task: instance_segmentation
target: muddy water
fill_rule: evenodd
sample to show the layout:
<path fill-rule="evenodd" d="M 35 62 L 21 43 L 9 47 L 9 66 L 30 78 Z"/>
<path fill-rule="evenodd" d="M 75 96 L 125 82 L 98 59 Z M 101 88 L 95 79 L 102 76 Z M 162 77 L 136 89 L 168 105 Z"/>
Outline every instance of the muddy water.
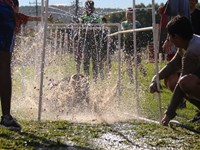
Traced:
<path fill-rule="evenodd" d="M 61 47 L 61 34 L 57 32 L 48 35 L 47 44 L 45 51 L 45 65 L 44 80 L 42 100 L 42 120 L 67 120 L 75 122 L 100 123 L 104 122 L 109 123 L 134 119 L 138 116 L 137 111 L 135 89 L 135 85 L 127 82 L 124 64 L 122 62 L 122 78 L 120 86 L 122 92 L 121 96 L 119 93 L 118 82 L 118 72 L 117 68 L 118 63 L 114 62 L 115 66 L 111 68 L 110 74 L 105 76 L 104 80 L 99 79 L 96 83 L 91 79 L 87 79 L 87 83 L 80 81 L 78 86 L 74 87 L 71 82 L 71 78 L 76 72 L 76 66 L 73 54 L 67 51 L 73 47 L 67 47 L 65 43 Z M 14 53 L 13 66 L 13 111 L 19 118 L 26 119 L 37 120 L 38 116 L 39 96 L 40 89 L 41 63 L 42 50 L 43 44 L 42 40 L 43 36 L 43 31 L 41 27 L 33 36 L 18 36 Z M 118 57 L 118 52 L 112 56 L 114 61 Z M 139 96 L 142 100 L 143 95 Z M 56 33 L 60 36 L 55 36 Z M 144 92 L 141 90 L 140 94 Z"/>

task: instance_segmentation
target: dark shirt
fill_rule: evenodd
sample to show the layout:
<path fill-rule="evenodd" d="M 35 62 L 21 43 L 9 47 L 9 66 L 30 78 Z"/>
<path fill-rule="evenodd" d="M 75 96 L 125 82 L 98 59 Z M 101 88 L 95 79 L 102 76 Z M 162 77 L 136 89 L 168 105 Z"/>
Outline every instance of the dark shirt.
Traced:
<path fill-rule="evenodd" d="M 199 9 L 195 9 L 191 14 L 191 20 L 194 34 L 196 34 L 200 35 L 200 10 Z"/>
<path fill-rule="evenodd" d="M 13 8 L 14 8 L 14 5 L 12 0 L 0 0 L 0 2 L 1 2 L 5 3 Z"/>

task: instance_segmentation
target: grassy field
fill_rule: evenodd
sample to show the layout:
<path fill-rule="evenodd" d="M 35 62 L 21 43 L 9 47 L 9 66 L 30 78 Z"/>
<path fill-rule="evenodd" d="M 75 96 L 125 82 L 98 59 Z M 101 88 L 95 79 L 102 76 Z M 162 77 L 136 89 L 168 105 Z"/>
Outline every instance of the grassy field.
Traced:
<path fill-rule="evenodd" d="M 148 121 L 133 119 L 121 122 L 121 121 L 113 123 L 102 123 L 98 124 L 92 123 L 74 123 L 66 120 L 50 121 L 45 121 L 39 122 L 35 120 L 29 120 L 18 118 L 23 128 L 21 132 L 10 131 L 0 127 L 0 149 L 71 149 L 114 149 L 112 150 L 121 149 L 169 149 L 193 149 L 195 150 L 200 149 L 200 134 L 188 130 L 177 126 L 172 126 L 175 128 L 166 127 L 162 126 L 157 123 L 153 123 Z M 138 77 L 141 97 L 139 103 L 140 107 L 139 109 L 142 116 L 148 119 L 159 121 L 157 94 L 153 95 L 149 93 L 149 84 L 153 75 L 154 64 L 148 63 L 149 64 L 144 63 L 148 75 L 144 77 L 138 72 Z M 196 108 L 195 108 L 187 102 L 187 109 L 181 109 L 177 111 L 178 115 L 175 119 L 196 129 L 196 130 L 200 129 L 199 123 L 189 123 L 186 121 L 194 116 Z M 162 82 L 163 89 L 161 94 L 162 110 L 164 112 L 170 100 L 171 94 L 164 86 Z M 14 89 L 18 89 L 13 93 L 18 96 L 21 94 L 22 90 L 18 85 L 20 84 L 20 74 L 14 75 Z M 34 69 L 26 66 L 25 72 L 26 76 L 26 79 L 31 79 L 34 75 Z M 130 91 L 124 90 L 122 95 L 123 99 L 130 99 L 129 94 L 133 94 Z M 129 83 L 122 81 L 122 87 L 121 88 L 128 89 L 127 87 L 123 87 Z M 50 72 L 52 75 L 52 68 L 48 68 L 46 72 Z M 63 70 L 59 68 L 59 71 Z M 66 70 L 66 67 L 62 69 Z"/>
<path fill-rule="evenodd" d="M 19 120 L 23 127 L 23 131 L 19 132 L 10 131 L 6 129 L 0 128 L 0 148 L 3 149 L 73 149 L 138 149 L 200 149 L 199 138 L 200 138 L 199 134 L 194 133 L 184 129 L 176 127 L 175 130 L 168 127 L 164 127 L 154 123 L 149 123 L 141 121 L 134 120 L 127 122 L 111 124 L 97 124 L 99 125 L 89 124 L 72 123 L 65 121 L 48 122 L 43 122 L 39 123 L 34 121 L 25 121 Z"/>

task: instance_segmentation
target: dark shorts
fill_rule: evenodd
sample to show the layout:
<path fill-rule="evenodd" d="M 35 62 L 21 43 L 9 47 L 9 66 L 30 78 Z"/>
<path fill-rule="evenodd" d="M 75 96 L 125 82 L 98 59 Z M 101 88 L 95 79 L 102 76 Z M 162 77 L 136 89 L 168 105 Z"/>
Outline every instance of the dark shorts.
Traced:
<path fill-rule="evenodd" d="M 15 21 L 14 12 L 12 8 L 5 3 L 4 2 L 0 2 L 0 51 L 11 52 L 13 48 L 14 33 L 15 29 Z"/>

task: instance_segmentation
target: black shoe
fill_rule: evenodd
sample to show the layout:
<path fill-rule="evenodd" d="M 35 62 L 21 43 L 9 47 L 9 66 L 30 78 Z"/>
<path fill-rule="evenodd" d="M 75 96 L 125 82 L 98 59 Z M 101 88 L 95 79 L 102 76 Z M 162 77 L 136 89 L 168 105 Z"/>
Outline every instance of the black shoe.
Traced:
<path fill-rule="evenodd" d="M 180 103 L 178 108 L 181 109 L 187 108 L 186 107 L 186 101 L 185 100 L 181 103 Z"/>
<path fill-rule="evenodd" d="M 10 115 L 6 116 L 3 116 L 2 115 L 0 124 L 3 128 L 4 127 L 10 130 L 19 131 L 21 130 L 21 126 L 18 122 L 17 124 L 17 120 Z"/>
<path fill-rule="evenodd" d="M 197 114 L 190 120 L 188 121 L 191 122 L 195 122 L 199 121 L 200 123 L 200 109 Z"/>

